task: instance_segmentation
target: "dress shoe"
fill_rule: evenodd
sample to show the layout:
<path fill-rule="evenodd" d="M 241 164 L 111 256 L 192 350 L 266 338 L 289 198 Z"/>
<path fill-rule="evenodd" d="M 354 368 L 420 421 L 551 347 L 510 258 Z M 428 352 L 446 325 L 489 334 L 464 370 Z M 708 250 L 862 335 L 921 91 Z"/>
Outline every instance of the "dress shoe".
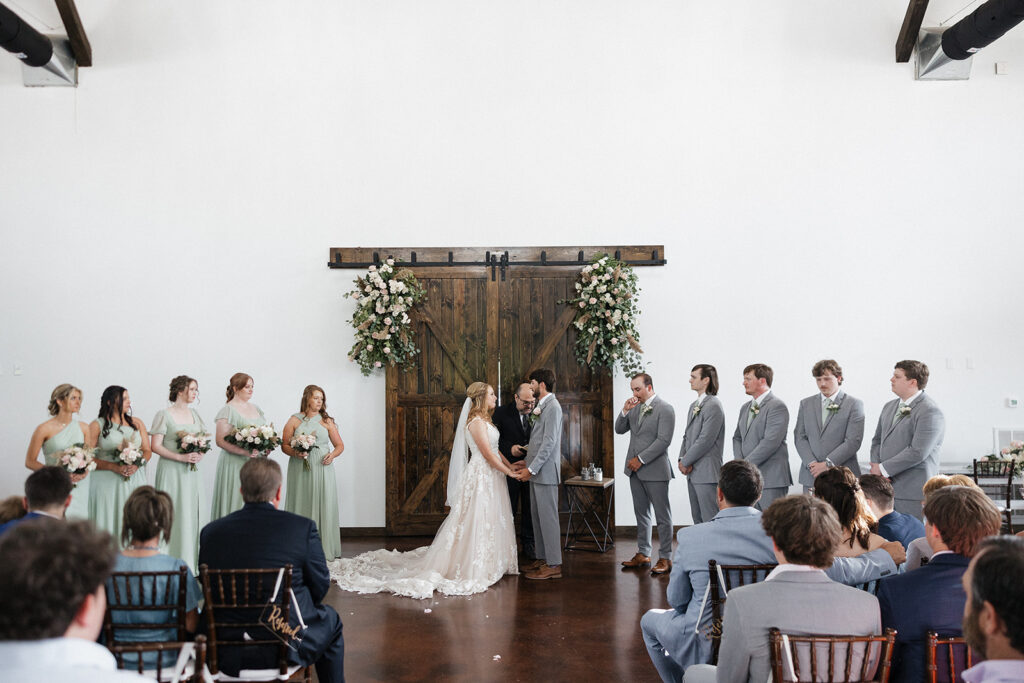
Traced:
<path fill-rule="evenodd" d="M 672 565 L 671 560 L 667 560 L 664 558 L 660 558 L 651 570 L 652 575 L 660 575 L 668 573 L 671 571 Z"/>
<path fill-rule="evenodd" d="M 562 578 L 561 566 L 555 567 L 551 567 L 543 563 L 538 569 L 526 573 L 525 578 L 535 580 L 558 579 Z"/>
<path fill-rule="evenodd" d="M 545 564 L 544 560 L 536 559 L 520 567 L 520 571 L 527 572 L 534 571 L 546 565 Z"/>
<path fill-rule="evenodd" d="M 650 566 L 651 562 L 651 558 L 638 552 L 629 560 L 622 562 L 622 566 L 626 568 L 635 568 L 647 566 Z"/>

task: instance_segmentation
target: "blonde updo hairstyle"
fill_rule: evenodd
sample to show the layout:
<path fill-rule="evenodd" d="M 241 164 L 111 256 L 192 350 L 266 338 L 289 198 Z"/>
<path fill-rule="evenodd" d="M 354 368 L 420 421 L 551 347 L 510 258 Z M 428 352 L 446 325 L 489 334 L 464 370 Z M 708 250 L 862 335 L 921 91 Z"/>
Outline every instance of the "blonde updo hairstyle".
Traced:
<path fill-rule="evenodd" d="M 230 379 L 226 391 L 227 400 L 229 401 L 233 399 L 237 390 L 243 389 L 248 382 L 252 380 L 252 377 L 246 373 L 238 372 L 233 375 Z"/>
<path fill-rule="evenodd" d="M 198 389 L 198 383 L 195 379 L 185 375 L 179 375 L 171 380 L 169 384 L 169 401 L 174 403 L 177 399 L 179 394 L 187 392 L 189 387 L 192 382 L 196 382 Z"/>
<path fill-rule="evenodd" d="M 55 416 L 59 414 L 60 408 L 59 402 L 66 400 L 70 397 L 73 392 L 78 391 L 81 395 L 81 390 L 71 384 L 65 383 L 57 386 L 53 391 L 48 406 L 48 411 L 50 415 Z"/>
<path fill-rule="evenodd" d="M 474 382 L 466 389 L 466 396 L 472 400 L 472 405 L 468 417 L 468 421 L 478 416 L 489 422 L 491 421 L 491 415 L 493 411 L 486 405 L 486 401 L 490 385 L 484 382 Z"/>

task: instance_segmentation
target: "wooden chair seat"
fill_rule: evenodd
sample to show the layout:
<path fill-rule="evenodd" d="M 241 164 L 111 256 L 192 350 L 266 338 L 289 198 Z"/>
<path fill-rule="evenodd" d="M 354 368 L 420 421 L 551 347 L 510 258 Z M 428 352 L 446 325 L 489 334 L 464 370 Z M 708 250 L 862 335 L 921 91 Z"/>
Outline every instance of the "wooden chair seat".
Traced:
<path fill-rule="evenodd" d="M 783 633 L 777 628 L 771 628 L 769 633 L 770 659 L 773 681 L 777 682 L 840 683 L 888 683 L 896 631 L 890 628 L 882 635 L 863 636 L 828 634 L 809 635 L 805 634 Z"/>

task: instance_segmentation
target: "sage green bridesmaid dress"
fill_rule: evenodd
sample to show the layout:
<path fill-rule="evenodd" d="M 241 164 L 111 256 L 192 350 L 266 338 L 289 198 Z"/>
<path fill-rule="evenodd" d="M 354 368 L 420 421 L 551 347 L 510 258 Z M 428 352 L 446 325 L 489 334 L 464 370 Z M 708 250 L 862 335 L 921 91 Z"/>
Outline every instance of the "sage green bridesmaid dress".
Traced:
<path fill-rule="evenodd" d="M 284 510 L 310 518 L 316 522 L 326 559 L 330 561 L 341 556 L 337 487 L 333 462 L 328 466 L 323 465 L 323 458 L 334 449 L 319 413 L 310 418 L 298 412 L 293 416 L 302 421 L 295 430 L 294 435 L 316 434 L 316 444 L 307 457 L 311 470 L 306 472 L 301 458 L 289 457 Z"/>
<path fill-rule="evenodd" d="M 45 464 L 49 466 L 61 466 L 58 460 L 59 452 L 73 446 L 84 446 L 86 439 L 78 420 L 72 420 L 65 428 L 45 441 L 42 448 Z M 65 514 L 67 519 L 89 519 L 88 507 L 90 486 L 92 477 L 88 474 L 83 480 L 77 483 L 72 491 L 72 501 Z"/>
<path fill-rule="evenodd" d="M 240 472 L 248 457 L 232 454 L 222 448 L 218 460 L 214 485 L 211 521 L 218 519 L 242 508 L 244 504 L 240 491 Z M 232 427 L 237 428 L 266 425 L 267 421 L 262 410 L 255 406 L 259 417 L 254 421 L 244 417 L 228 404 L 217 413 L 215 420 L 226 419 Z"/>
<path fill-rule="evenodd" d="M 174 517 L 166 554 L 185 561 L 193 573 L 197 573 L 199 534 L 201 528 L 200 513 L 203 495 L 203 484 L 199 467 L 193 472 L 190 464 L 173 460 L 154 454 L 159 459 L 155 479 L 155 488 L 167 492 L 174 504 Z M 208 432 L 202 419 L 194 409 L 190 409 L 192 420 L 190 424 L 177 423 L 169 410 L 161 410 L 154 418 L 149 434 L 163 434 L 162 446 L 174 453 L 180 453 L 178 432 Z"/>
<path fill-rule="evenodd" d="M 116 471 L 95 469 L 89 476 L 92 480 L 90 490 L 88 509 L 88 517 L 98 528 L 110 532 L 119 548 L 123 547 L 120 538 L 122 526 L 124 504 L 136 487 L 147 484 L 146 466 L 140 466 L 132 476 L 127 479 Z M 124 441 L 129 441 L 137 446 L 142 446 L 142 435 L 134 428 L 126 425 L 111 424 L 106 437 L 103 433 L 106 423 L 105 418 L 99 418 L 100 432 L 96 458 L 111 462 L 119 462 L 117 455 Z"/>

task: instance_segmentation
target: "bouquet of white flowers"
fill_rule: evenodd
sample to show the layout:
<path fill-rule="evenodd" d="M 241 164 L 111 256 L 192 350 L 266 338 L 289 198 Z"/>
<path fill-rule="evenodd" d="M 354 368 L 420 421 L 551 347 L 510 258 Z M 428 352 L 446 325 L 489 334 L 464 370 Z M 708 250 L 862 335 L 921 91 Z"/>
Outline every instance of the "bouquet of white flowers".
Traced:
<path fill-rule="evenodd" d="M 95 449 L 86 448 L 83 444 L 76 444 L 60 452 L 57 462 L 70 474 L 74 475 L 87 473 L 93 471 L 96 467 L 94 455 Z M 74 488 L 78 484 L 73 484 Z"/>
<path fill-rule="evenodd" d="M 272 424 L 257 426 L 253 425 L 234 429 L 225 439 L 253 455 L 266 456 L 280 445 L 281 439 Z"/>
<path fill-rule="evenodd" d="M 184 454 L 196 453 L 203 454 L 209 452 L 212 446 L 212 440 L 210 434 L 203 432 L 190 432 L 182 430 L 177 433 L 179 451 Z M 189 463 L 189 467 L 190 471 L 197 471 L 197 467 L 195 463 Z"/>
<path fill-rule="evenodd" d="M 144 466 L 145 462 L 141 446 L 136 445 L 132 442 L 125 440 L 118 452 L 118 461 L 127 466 Z"/>
<path fill-rule="evenodd" d="M 307 457 L 302 458 L 305 471 L 312 471 L 309 464 L 308 455 L 316 445 L 317 438 L 315 434 L 297 434 L 291 439 L 290 444 L 291 448 L 307 454 Z"/>
<path fill-rule="evenodd" d="M 1001 459 L 1004 459 L 1013 461 L 1014 474 L 1018 475 L 1024 472 L 1024 441 L 1015 441 L 1010 442 L 1009 447 L 1004 447 L 1000 452 Z"/>

